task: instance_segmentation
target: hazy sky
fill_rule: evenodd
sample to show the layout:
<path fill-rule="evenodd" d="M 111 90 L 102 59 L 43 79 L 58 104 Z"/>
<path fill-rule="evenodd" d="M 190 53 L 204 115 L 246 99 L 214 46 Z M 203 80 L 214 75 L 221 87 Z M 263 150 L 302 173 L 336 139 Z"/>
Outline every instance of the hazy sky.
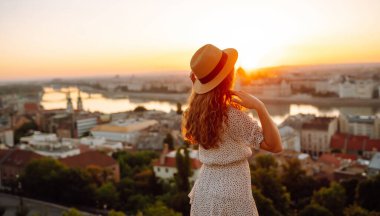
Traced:
<path fill-rule="evenodd" d="M 0 0 L 0 79 L 6 79 L 77 76 L 86 75 L 141 73 L 145 72 L 164 71 L 189 70 L 189 62 L 193 52 L 205 43 L 212 43 L 221 48 L 234 47 L 239 51 L 239 65 L 248 69 L 257 67 L 279 65 L 334 63 L 380 62 L 380 0 L 328 0 L 288 1 L 236 0 L 232 1 L 212 0 L 136 0 L 132 1 L 126 0 Z"/>

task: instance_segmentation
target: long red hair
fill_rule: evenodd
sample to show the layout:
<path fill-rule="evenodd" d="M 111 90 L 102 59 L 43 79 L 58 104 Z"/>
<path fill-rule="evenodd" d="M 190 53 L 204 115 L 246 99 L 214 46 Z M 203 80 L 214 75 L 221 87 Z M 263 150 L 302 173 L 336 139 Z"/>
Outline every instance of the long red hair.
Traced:
<path fill-rule="evenodd" d="M 234 72 L 232 71 L 219 85 L 212 90 L 204 94 L 197 94 L 193 91 L 189 99 L 189 108 L 184 112 L 182 122 L 182 131 L 184 138 L 192 144 L 200 144 L 204 149 L 218 148 L 218 144 L 220 141 L 220 134 L 224 131 L 223 123 L 227 123 L 227 109 L 229 105 L 239 109 L 242 107 L 232 101 L 232 95 L 230 90 L 233 86 L 234 80 Z"/>

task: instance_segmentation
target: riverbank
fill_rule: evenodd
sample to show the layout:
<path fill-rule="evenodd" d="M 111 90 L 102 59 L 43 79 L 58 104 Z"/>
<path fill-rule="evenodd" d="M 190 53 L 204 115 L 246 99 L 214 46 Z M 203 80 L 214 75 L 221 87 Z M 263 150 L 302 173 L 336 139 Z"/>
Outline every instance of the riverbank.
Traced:
<path fill-rule="evenodd" d="M 350 98 L 303 98 L 281 97 L 268 97 L 257 95 L 256 96 L 265 103 L 272 104 L 308 104 L 312 105 L 329 106 L 363 106 L 380 107 L 380 99 L 372 99 Z"/>
<path fill-rule="evenodd" d="M 327 106 L 369 106 L 373 107 L 380 106 L 380 99 L 373 99 L 351 98 L 312 98 L 314 97 L 308 98 L 284 97 L 271 97 L 259 95 L 254 95 L 265 103 L 272 104 L 305 104 Z M 129 92 L 122 94 L 127 98 L 133 99 L 154 100 L 165 101 L 186 103 L 189 95 L 188 93 L 163 93 L 141 92 Z M 105 97 L 109 97 L 114 98 L 116 95 L 104 94 Z"/>

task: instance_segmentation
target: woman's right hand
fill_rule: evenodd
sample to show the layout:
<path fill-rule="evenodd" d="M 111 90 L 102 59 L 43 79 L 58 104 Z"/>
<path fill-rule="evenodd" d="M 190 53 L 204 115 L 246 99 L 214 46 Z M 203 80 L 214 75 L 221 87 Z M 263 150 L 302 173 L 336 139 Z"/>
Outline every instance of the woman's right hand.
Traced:
<path fill-rule="evenodd" d="M 256 97 L 244 91 L 237 91 L 231 90 L 232 95 L 236 97 L 231 98 L 233 99 L 231 100 L 241 105 L 242 106 L 247 108 L 250 109 L 260 110 L 265 107 L 263 102 L 261 101 Z"/>

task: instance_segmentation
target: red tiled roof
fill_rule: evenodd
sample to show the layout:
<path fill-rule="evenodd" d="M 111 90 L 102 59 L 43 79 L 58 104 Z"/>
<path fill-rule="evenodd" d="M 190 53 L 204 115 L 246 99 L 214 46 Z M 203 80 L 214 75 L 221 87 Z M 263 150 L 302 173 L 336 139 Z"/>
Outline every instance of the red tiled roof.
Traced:
<path fill-rule="evenodd" d="M 80 153 L 84 153 L 92 150 L 91 149 L 88 145 L 83 144 L 79 144 L 77 145 L 80 151 Z"/>
<path fill-rule="evenodd" d="M 308 122 L 304 122 L 302 125 L 302 129 L 308 129 L 323 130 L 327 130 L 330 123 L 330 122 L 334 120 L 336 118 L 328 117 L 315 117 L 315 118 Z"/>
<path fill-rule="evenodd" d="M 380 151 L 380 141 L 379 139 L 377 140 L 367 140 L 367 144 L 365 146 L 365 150 L 368 151 L 372 151 L 376 149 L 378 151 Z"/>
<path fill-rule="evenodd" d="M 39 109 L 39 104 L 31 102 L 25 102 L 24 105 L 24 110 L 27 112 L 37 112 Z"/>
<path fill-rule="evenodd" d="M 2 165 L 7 165 L 21 167 L 25 167 L 28 163 L 34 159 L 37 159 L 42 157 L 44 157 L 31 151 L 24 150 L 18 149 L 13 149 L 11 150 L 1 150 L 0 156 L 0 160 L 2 163 Z"/>
<path fill-rule="evenodd" d="M 157 160 L 152 164 L 155 166 L 159 166 L 172 167 L 176 167 L 176 159 L 171 157 L 165 157 L 165 161 L 164 164 L 160 164 L 160 162 L 161 161 Z M 191 165 L 192 169 L 199 169 L 202 165 L 202 163 L 197 159 L 191 158 L 190 161 L 191 161 Z"/>
<path fill-rule="evenodd" d="M 344 147 L 346 135 L 345 134 L 338 133 L 334 134 L 331 138 L 331 148 L 334 149 L 343 149 Z"/>
<path fill-rule="evenodd" d="M 73 168 L 86 168 L 89 166 L 96 166 L 104 168 L 117 164 L 117 161 L 116 161 L 111 157 L 107 155 L 97 151 L 89 151 L 78 155 L 60 159 L 61 162 L 66 165 Z"/>
<path fill-rule="evenodd" d="M 320 162 L 322 162 L 327 164 L 331 164 L 337 167 L 341 166 L 340 165 L 340 160 L 335 156 L 331 154 L 324 154 L 322 155 L 318 158 L 319 163 Z"/>
<path fill-rule="evenodd" d="M 364 146 L 364 143 L 370 139 L 366 136 L 350 136 L 347 146 L 347 150 L 362 150 Z"/>

